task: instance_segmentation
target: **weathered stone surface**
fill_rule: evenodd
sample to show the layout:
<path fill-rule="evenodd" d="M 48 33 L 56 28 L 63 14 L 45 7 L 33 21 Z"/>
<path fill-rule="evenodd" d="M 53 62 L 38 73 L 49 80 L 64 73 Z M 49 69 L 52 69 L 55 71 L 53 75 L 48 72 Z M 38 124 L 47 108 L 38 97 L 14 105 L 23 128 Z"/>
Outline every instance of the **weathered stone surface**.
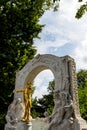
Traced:
<path fill-rule="evenodd" d="M 24 107 L 23 103 L 22 103 L 20 98 L 16 99 L 14 99 L 14 101 L 9 105 L 6 117 L 7 124 L 5 126 L 5 130 L 11 130 L 9 129 L 13 130 L 16 130 L 18 122 L 21 121 L 22 116 L 23 118 L 24 112 Z"/>
<path fill-rule="evenodd" d="M 48 123 L 43 120 L 41 119 L 43 118 L 37 119 L 38 118 L 31 120 L 32 124 L 32 130 L 48 130 Z"/>
<path fill-rule="evenodd" d="M 87 124 L 86 123 L 80 116 L 79 107 L 78 96 L 77 85 L 76 72 L 75 68 L 76 70 L 74 59 L 68 56 L 60 57 L 55 56 L 47 54 L 43 55 L 38 54 L 34 59 L 33 59 L 25 65 L 21 71 L 17 72 L 16 77 L 15 89 L 23 89 L 27 82 L 32 82 L 34 79 L 42 70 L 49 69 L 51 70 L 54 76 L 55 80 L 54 100 L 54 104 L 55 104 L 53 112 L 50 118 L 48 130 L 80 130 L 85 129 L 87 128 Z M 23 103 L 23 96 L 20 92 L 20 94 L 15 93 L 14 98 L 14 100 L 20 97 Z M 83 126 L 84 123 L 84 128 Z"/>

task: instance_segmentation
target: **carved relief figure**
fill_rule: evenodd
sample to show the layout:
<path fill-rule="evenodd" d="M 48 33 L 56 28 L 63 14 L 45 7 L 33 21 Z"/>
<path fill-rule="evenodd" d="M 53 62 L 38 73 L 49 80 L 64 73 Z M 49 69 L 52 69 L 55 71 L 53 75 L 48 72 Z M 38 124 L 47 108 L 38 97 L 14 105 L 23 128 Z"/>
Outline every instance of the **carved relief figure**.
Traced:
<path fill-rule="evenodd" d="M 50 122 L 48 130 L 51 130 L 52 128 L 52 130 L 57 127 L 57 130 L 61 130 L 68 129 L 69 126 L 70 130 L 73 130 L 72 125 L 73 127 L 73 121 L 74 117 L 72 116 L 74 116 L 73 112 L 74 114 L 73 107 L 73 103 L 69 95 L 70 94 L 65 91 L 59 91 L 55 93 L 54 98 L 55 105 L 51 119 L 51 122 Z"/>
<path fill-rule="evenodd" d="M 23 92 L 24 99 L 25 109 L 24 118 L 23 116 L 22 121 L 28 122 L 29 120 L 30 122 L 30 109 L 32 105 L 31 97 L 32 89 L 32 83 L 30 82 L 29 81 L 25 87 L 25 89 L 20 90 L 16 90 L 17 94 L 19 92 Z"/>
<path fill-rule="evenodd" d="M 9 105 L 7 115 L 6 116 L 7 126 L 15 126 L 18 121 L 20 121 L 23 116 L 24 112 L 24 109 L 23 104 L 20 98 L 16 99 Z"/>

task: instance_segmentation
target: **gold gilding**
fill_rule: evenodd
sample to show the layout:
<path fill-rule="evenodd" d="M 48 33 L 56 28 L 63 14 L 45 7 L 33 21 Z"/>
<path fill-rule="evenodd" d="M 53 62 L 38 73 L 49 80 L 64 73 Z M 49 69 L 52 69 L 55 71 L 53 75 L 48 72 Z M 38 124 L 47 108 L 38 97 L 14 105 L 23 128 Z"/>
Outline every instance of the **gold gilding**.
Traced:
<path fill-rule="evenodd" d="M 32 92 L 32 83 L 31 82 L 27 82 L 27 86 L 26 84 L 25 89 L 18 90 L 15 92 L 23 92 L 24 100 L 25 107 L 25 111 L 24 115 L 22 119 L 22 121 L 29 122 L 30 120 L 30 109 L 32 106 L 31 94 Z"/>

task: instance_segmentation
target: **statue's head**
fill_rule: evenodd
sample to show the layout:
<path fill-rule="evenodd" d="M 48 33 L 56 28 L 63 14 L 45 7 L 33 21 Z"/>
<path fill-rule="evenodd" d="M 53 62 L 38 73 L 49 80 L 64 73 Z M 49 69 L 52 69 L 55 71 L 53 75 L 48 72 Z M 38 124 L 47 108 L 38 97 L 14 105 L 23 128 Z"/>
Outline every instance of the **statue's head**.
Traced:
<path fill-rule="evenodd" d="M 27 88 L 31 89 L 32 87 L 32 82 L 27 82 Z"/>
<path fill-rule="evenodd" d="M 31 86 L 32 84 L 32 82 L 26 82 L 28 83 L 26 84 Z"/>

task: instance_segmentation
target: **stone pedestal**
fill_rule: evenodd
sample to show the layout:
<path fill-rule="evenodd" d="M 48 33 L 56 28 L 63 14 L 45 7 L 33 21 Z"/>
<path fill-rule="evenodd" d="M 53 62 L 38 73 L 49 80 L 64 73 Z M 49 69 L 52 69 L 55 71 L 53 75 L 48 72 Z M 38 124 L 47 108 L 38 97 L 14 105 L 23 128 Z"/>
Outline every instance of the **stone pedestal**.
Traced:
<path fill-rule="evenodd" d="M 26 123 L 24 123 L 24 129 L 22 130 L 32 130 L 32 123 L 30 122 Z"/>
<path fill-rule="evenodd" d="M 39 118 L 39 119 L 32 120 L 32 130 L 48 130 L 48 124 L 49 126 L 48 122 L 47 122 L 43 120 L 41 119 L 43 118 Z"/>
<path fill-rule="evenodd" d="M 31 122 L 25 123 L 27 122 L 19 122 L 15 125 L 6 124 L 5 126 L 5 130 L 32 130 L 32 123 Z"/>
<path fill-rule="evenodd" d="M 6 124 L 5 126 L 5 130 L 16 130 L 16 127 L 11 125 Z"/>
<path fill-rule="evenodd" d="M 19 122 L 17 125 L 17 126 L 16 130 L 32 130 L 32 123 L 31 122 L 25 123 L 27 122 Z"/>

